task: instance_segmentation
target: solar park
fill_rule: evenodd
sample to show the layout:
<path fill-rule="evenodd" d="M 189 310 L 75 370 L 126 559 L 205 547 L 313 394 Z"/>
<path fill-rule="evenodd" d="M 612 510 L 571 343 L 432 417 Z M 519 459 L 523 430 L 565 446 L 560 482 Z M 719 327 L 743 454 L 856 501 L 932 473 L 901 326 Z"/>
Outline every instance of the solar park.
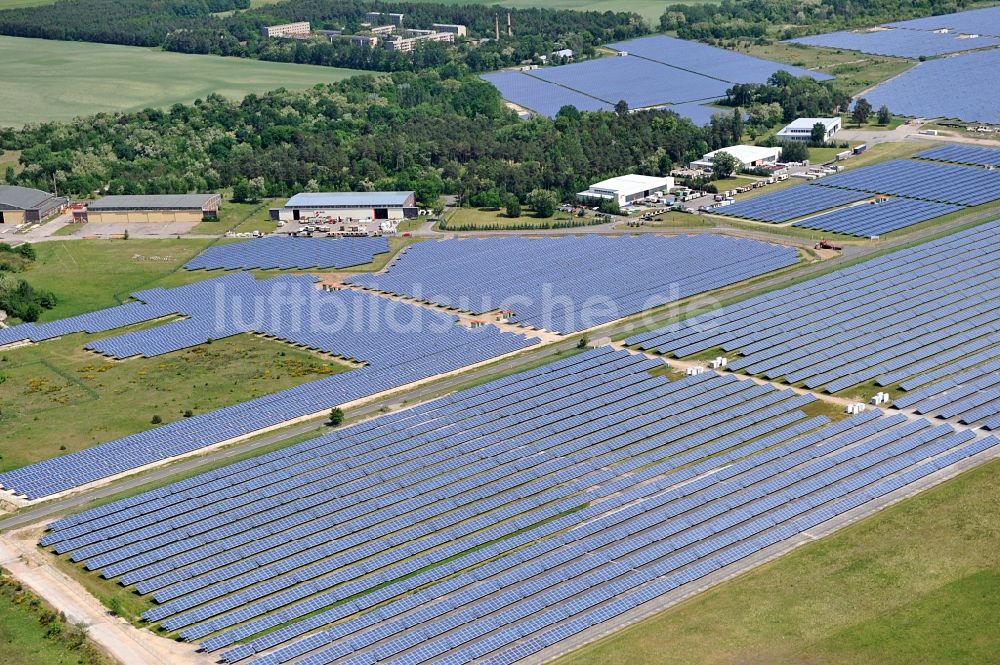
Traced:
<path fill-rule="evenodd" d="M 716 110 L 706 105 L 724 96 L 733 83 L 762 83 L 777 71 L 787 71 L 796 76 L 809 76 L 823 81 L 830 76 L 717 48 L 660 35 L 607 45 L 619 56 L 554 67 L 546 67 L 524 71 L 508 71 L 486 74 L 481 77 L 496 87 L 505 99 L 542 115 L 554 117 L 563 106 L 574 106 L 581 110 L 611 110 L 623 99 L 632 109 L 663 106 L 699 124 L 706 124 Z"/>
<path fill-rule="evenodd" d="M 843 523 L 960 465 L 998 451 L 1000 420 L 999 222 L 989 222 L 627 338 L 628 350 L 603 346 L 350 424 L 276 450 L 56 520 L 41 537 L 40 546 L 149 601 L 141 620 L 164 635 L 193 643 L 211 660 L 226 663 L 535 663 L 554 646 L 647 613 L 666 597 L 681 596 Z M 796 250 L 772 243 L 703 235 L 456 239 L 412 244 L 381 273 L 352 276 L 339 291 L 320 290 L 314 275 L 282 275 L 258 281 L 247 269 L 277 266 L 298 271 L 316 255 L 286 251 L 308 244 L 249 242 L 195 260 L 237 272 L 172 289 L 146 289 L 119 307 L 50 323 L 15 326 L 0 332 L 2 342 L 45 342 L 72 332 L 90 333 L 85 348 L 111 358 L 154 357 L 230 335 L 256 334 L 352 361 L 359 368 L 0 475 L 2 488 L 30 499 L 43 498 L 393 389 L 538 345 L 531 329 L 570 333 L 796 265 Z M 968 172 L 982 189 L 991 171 L 953 164 L 984 155 L 941 153 L 941 164 L 929 157 L 882 164 L 776 193 L 793 212 L 848 206 L 798 223 L 860 229 L 960 211 L 963 205 L 906 196 L 913 169 L 945 174 L 947 198 L 970 204 L 983 194 L 957 185 Z M 889 406 L 834 418 L 822 400 L 871 386 L 891 394 Z M 458 325 L 460 312 L 487 318 L 520 294 L 524 298 L 503 315 L 525 334 Z M 728 355 L 726 372 L 671 373 L 671 358 L 699 358 Z M 851 204 L 871 197 L 873 188 L 896 197 L 877 204 Z M 579 306 L 604 295 L 592 318 Z M 305 326 L 292 308 L 320 313 Z M 560 304 L 547 320 L 546 297 Z M 395 330 L 387 320 L 415 324 Z"/>
<path fill-rule="evenodd" d="M 811 183 L 766 194 L 713 210 L 714 214 L 780 225 L 798 219 L 792 226 L 865 237 L 877 236 L 1000 199 L 1000 172 L 968 165 L 936 164 L 923 155 L 934 155 L 937 149 L 919 155 L 925 160 L 894 160 L 833 175 Z M 983 159 L 982 153 L 962 152 L 965 147 L 957 149 L 969 159 Z M 876 195 L 897 197 L 886 201 L 863 203 Z M 952 148 L 943 148 L 947 154 L 951 154 Z"/>
<path fill-rule="evenodd" d="M 275 663 L 513 663 L 741 560 L 1000 443 L 945 424 L 870 411 L 837 423 L 803 412 L 816 398 L 711 372 L 674 381 L 648 374 L 661 362 L 624 352 L 600 349 L 336 432 L 276 453 L 54 522 L 41 543 L 157 601 L 145 619 L 228 662 Z"/>
<path fill-rule="evenodd" d="M 896 406 L 905 407 L 920 403 L 922 411 L 945 419 L 960 415 L 971 424 L 995 427 L 1000 410 L 1000 397 L 994 388 L 998 369 L 990 363 L 1000 355 L 1000 301 L 996 276 L 1000 270 L 1000 255 L 996 242 L 1000 223 L 994 222 L 864 263 L 771 294 L 628 339 L 629 344 L 680 358 L 717 349 L 740 356 L 729 363 L 730 369 L 836 394 L 874 380 L 879 386 L 898 386 Z M 924 391 L 909 395 L 917 387 Z"/>

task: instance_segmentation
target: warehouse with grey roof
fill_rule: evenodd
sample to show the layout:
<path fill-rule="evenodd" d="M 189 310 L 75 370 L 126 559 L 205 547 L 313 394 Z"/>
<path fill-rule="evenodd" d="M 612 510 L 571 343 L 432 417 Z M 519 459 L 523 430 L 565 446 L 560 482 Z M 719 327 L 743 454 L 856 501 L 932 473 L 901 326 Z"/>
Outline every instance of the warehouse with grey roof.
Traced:
<path fill-rule="evenodd" d="M 287 201 L 284 207 L 270 210 L 271 218 L 275 220 L 294 221 L 312 219 L 337 220 L 394 220 L 411 219 L 417 217 L 418 212 L 414 191 L 391 191 L 387 192 L 310 192 L 297 194 Z"/>
<path fill-rule="evenodd" d="M 37 189 L 8 185 L 0 185 L 0 224 L 13 225 L 42 221 L 61 211 L 68 204 L 66 199 Z"/>
<path fill-rule="evenodd" d="M 222 197 L 218 194 L 183 194 L 181 195 L 113 195 L 102 198 L 88 204 L 84 216 L 86 221 L 94 223 L 152 223 L 199 222 L 205 219 L 217 219 Z"/>

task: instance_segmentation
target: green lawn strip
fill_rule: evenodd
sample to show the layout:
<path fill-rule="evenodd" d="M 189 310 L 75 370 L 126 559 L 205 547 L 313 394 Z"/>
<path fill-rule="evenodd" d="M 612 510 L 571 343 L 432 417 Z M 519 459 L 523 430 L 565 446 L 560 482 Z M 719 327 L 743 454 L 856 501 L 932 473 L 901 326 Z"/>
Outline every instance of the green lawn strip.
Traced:
<path fill-rule="evenodd" d="M 556 661 L 561 665 L 704 664 L 768 663 L 777 665 L 807 663 L 829 665 L 861 663 L 905 664 L 993 662 L 1000 646 L 995 625 L 998 571 L 996 553 L 1000 545 L 1000 462 L 994 461 L 773 561 Z"/>
<path fill-rule="evenodd" d="M 441 231 L 500 230 L 524 230 L 584 226 L 601 223 L 592 216 L 578 217 L 569 213 L 558 211 L 550 218 L 539 218 L 527 213 L 515 218 L 507 217 L 503 209 L 475 208 L 454 208 L 437 225 L 437 229 Z"/>

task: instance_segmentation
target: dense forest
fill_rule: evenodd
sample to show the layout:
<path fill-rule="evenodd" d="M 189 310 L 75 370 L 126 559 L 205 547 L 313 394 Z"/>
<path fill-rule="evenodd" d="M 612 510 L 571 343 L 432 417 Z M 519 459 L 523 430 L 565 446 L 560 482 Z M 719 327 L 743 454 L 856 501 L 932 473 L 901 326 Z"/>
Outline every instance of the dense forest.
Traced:
<path fill-rule="evenodd" d="M 586 56 L 600 44 L 647 34 L 648 28 L 637 14 L 540 9 L 510 10 L 514 36 L 493 40 L 497 11 L 497 7 L 359 0 L 293 0 L 244 11 L 250 0 L 59 0 L 56 4 L 0 11 L 0 34 L 27 37 L 161 47 L 180 52 L 224 55 L 380 71 L 417 71 L 451 65 L 482 73 L 527 61 L 560 48 L 570 48 Z M 266 39 L 262 34 L 262 26 L 308 20 L 314 29 L 357 31 L 369 11 L 404 12 L 407 27 L 429 27 L 433 23 L 455 23 L 468 25 L 471 39 L 457 45 L 426 43 L 410 53 L 401 53 L 352 45 L 346 40 L 319 38 L 312 40 Z M 501 19 L 506 33 L 506 15 Z"/>
<path fill-rule="evenodd" d="M 948 13 L 970 8 L 974 4 L 965 0 L 822 0 L 807 2 L 803 0 L 721 0 L 720 4 L 675 4 L 668 6 L 660 21 L 661 30 L 676 30 L 679 37 L 715 43 L 734 40 L 766 42 L 775 36 L 770 30 L 775 26 L 787 26 L 776 35 L 782 39 L 858 26 L 869 26 L 884 22 Z"/>
<path fill-rule="evenodd" d="M 414 189 L 423 203 L 434 202 L 441 193 L 455 194 L 468 203 L 512 195 L 523 201 L 536 188 L 550 189 L 565 199 L 599 179 L 631 172 L 658 175 L 738 139 L 743 130 L 742 110 L 721 112 L 708 127 L 698 127 L 668 111 L 582 113 L 569 106 L 553 120 L 541 117 L 524 122 L 505 106 L 494 87 L 471 76 L 448 80 L 436 72 L 364 75 L 301 92 L 276 91 L 236 102 L 216 96 L 190 104 L 126 114 L 100 114 L 66 123 L 50 123 L 0 131 L 0 149 L 19 149 L 22 168 L 10 184 L 49 188 L 54 178 L 60 192 L 80 197 L 101 193 L 184 193 L 250 185 L 254 195 L 283 196 L 304 190 Z M 829 114 L 841 100 L 827 84 L 776 74 L 772 85 L 736 90 L 729 101 L 747 109 L 751 119 L 771 121 L 808 98 L 810 111 Z"/>

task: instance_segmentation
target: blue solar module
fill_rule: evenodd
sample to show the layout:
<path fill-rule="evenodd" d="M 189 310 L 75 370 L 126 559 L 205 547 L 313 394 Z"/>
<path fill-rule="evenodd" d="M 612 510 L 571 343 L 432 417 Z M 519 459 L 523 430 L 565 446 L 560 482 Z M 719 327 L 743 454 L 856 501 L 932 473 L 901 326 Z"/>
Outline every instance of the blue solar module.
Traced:
<path fill-rule="evenodd" d="M 940 33 L 901 29 L 879 29 L 867 31 L 842 31 L 793 39 L 788 41 L 804 45 L 853 50 L 880 55 L 910 58 L 917 58 L 921 56 L 933 56 L 996 46 L 1000 44 L 1000 39 L 995 37 L 962 35 L 951 33 Z"/>
<path fill-rule="evenodd" d="M 1000 7 L 990 7 L 985 8 L 889 23 L 885 25 L 892 27 L 924 31 L 932 31 L 944 29 L 952 30 L 960 33 L 996 36 L 1000 37 Z"/>
<path fill-rule="evenodd" d="M 869 194 L 852 191 L 818 187 L 811 185 L 795 186 L 786 189 L 764 194 L 723 207 L 711 210 L 715 214 L 777 224 L 832 208 L 870 198 Z"/>
<path fill-rule="evenodd" d="M 723 97 L 731 84 L 634 56 L 604 58 L 562 66 L 541 68 L 527 73 L 531 77 L 581 92 L 587 95 L 614 103 L 624 99 L 632 109 L 665 104 L 717 99 Z"/>
<path fill-rule="evenodd" d="M 496 86 L 503 98 L 547 117 L 554 117 L 563 106 L 573 106 L 582 111 L 609 111 L 613 109 L 613 104 L 560 86 L 555 86 L 521 72 L 498 72 L 482 75 L 481 78 Z"/>
<path fill-rule="evenodd" d="M 950 144 L 914 155 L 915 157 L 928 160 L 981 166 L 1000 167 L 1000 149 L 966 145 Z"/>
<path fill-rule="evenodd" d="M 863 237 L 869 237 L 888 233 L 961 210 L 961 206 L 900 198 L 895 198 L 884 202 L 857 205 L 809 218 L 793 224 L 793 226 Z"/>
<path fill-rule="evenodd" d="M 296 269 L 301 270 L 334 268 L 339 269 L 372 263 L 376 255 L 389 251 L 388 239 L 381 237 L 331 239 L 322 238 L 267 237 L 262 239 L 216 245 L 209 248 L 185 265 L 186 270 L 209 270 Z"/>
<path fill-rule="evenodd" d="M 766 60 L 693 41 L 682 40 L 662 35 L 608 44 L 608 47 L 635 56 L 731 83 L 765 83 L 770 76 L 778 71 L 785 71 L 797 77 L 808 76 L 817 80 L 831 80 L 831 76 L 802 68 Z"/>
<path fill-rule="evenodd" d="M 827 177 L 815 184 L 822 187 L 838 188 L 956 204 L 966 206 L 975 206 L 1000 199 L 1000 171 L 981 169 L 915 160 L 894 160 L 871 166 L 852 170 Z"/>
<path fill-rule="evenodd" d="M 896 114 L 914 117 L 959 119 L 969 122 L 984 122 L 1000 124 L 1000 87 L 988 83 L 1000 69 L 1000 50 L 994 49 L 919 63 L 911 69 L 885 82 L 866 94 L 868 101 L 876 108 L 885 105 Z"/>
<path fill-rule="evenodd" d="M 798 258 L 790 248 L 711 235 L 675 237 L 645 236 L 610 238 L 592 235 L 554 239 L 502 238 L 457 240 L 418 244 L 410 249 L 384 274 L 352 277 L 350 283 L 374 290 L 400 294 L 479 314 L 495 311 L 513 311 L 510 319 L 527 326 L 566 333 L 586 329 L 657 306 L 794 264 Z"/>

